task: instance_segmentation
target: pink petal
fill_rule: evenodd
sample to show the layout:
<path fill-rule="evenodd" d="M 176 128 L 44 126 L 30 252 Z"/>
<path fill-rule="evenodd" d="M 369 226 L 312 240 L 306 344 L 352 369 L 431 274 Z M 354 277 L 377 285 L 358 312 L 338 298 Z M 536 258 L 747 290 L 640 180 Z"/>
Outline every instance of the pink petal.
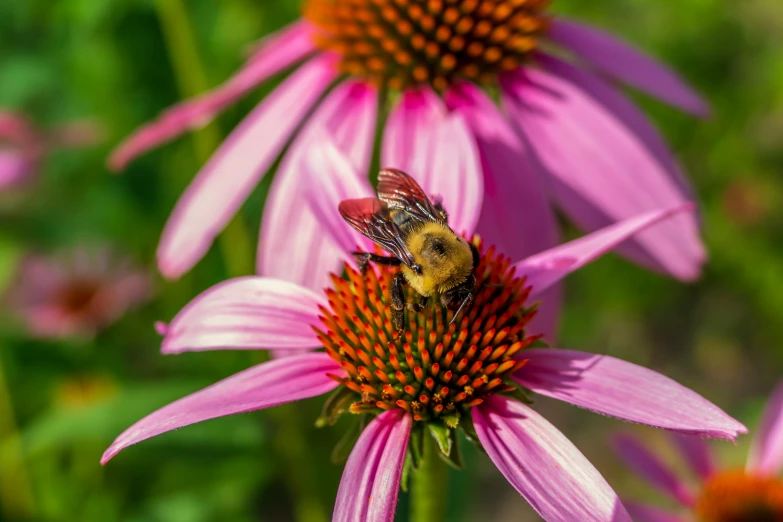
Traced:
<path fill-rule="evenodd" d="M 556 245 L 558 241 L 556 221 L 528 149 L 517 137 L 492 100 L 479 88 L 472 84 L 462 83 L 447 92 L 445 98 L 449 108 L 464 118 L 474 136 L 479 152 L 484 179 L 484 201 L 475 231 L 479 234 L 486 245 L 494 245 L 500 252 L 516 261 Z M 560 297 L 560 288 L 554 288 L 540 296 L 541 304 L 537 315 L 530 326 L 530 331 L 544 334 L 549 341 L 554 341 Z"/>
<path fill-rule="evenodd" d="M 531 349 L 524 352 L 523 356 L 529 360 L 526 366 L 514 375 L 515 380 L 533 392 L 560 400 L 607 415 L 634 422 L 683 433 L 734 440 L 738 434 L 747 433 L 747 429 L 716 406 L 693 391 L 652 370 L 607 356 L 559 349 Z"/>
<path fill-rule="evenodd" d="M 213 118 L 251 90 L 275 74 L 289 67 L 313 51 L 312 36 L 312 27 L 308 22 L 300 21 L 285 28 L 265 39 L 264 43 L 247 64 L 225 83 L 208 93 L 175 105 L 164 112 L 158 119 L 139 128 L 113 151 L 108 161 L 109 168 L 116 171 L 124 169 L 128 163 L 148 150 L 171 140 L 187 131 L 199 128 L 210 122 Z"/>
<path fill-rule="evenodd" d="M 474 138 L 462 116 L 458 114 L 448 115 L 444 104 L 434 92 L 427 88 L 405 91 L 390 115 L 385 128 L 381 163 L 383 167 L 398 168 L 412 175 L 428 194 L 441 197 L 449 216 L 449 224 L 455 232 L 471 235 L 474 231 L 481 210 L 484 190 L 483 177 L 479 154 Z"/>
<path fill-rule="evenodd" d="M 321 57 L 312 60 L 297 70 L 256 108 L 227 138 L 184 193 L 166 225 L 158 250 L 158 263 L 161 271 L 166 277 L 175 278 L 187 271 L 205 254 L 212 242 L 232 217 L 274 161 L 291 134 L 336 75 L 331 57 Z"/>
<path fill-rule="evenodd" d="M 619 457 L 631 468 L 643 478 L 660 491 L 686 506 L 691 506 L 696 502 L 692 491 L 655 455 L 649 451 L 633 437 L 620 435 L 615 437 L 613 441 L 614 448 Z"/>
<path fill-rule="evenodd" d="M 373 251 L 373 242 L 347 225 L 338 212 L 338 205 L 342 200 L 370 197 L 375 195 L 367 177 L 358 174 L 348 158 L 341 152 L 330 137 L 325 136 L 315 141 L 303 155 L 300 168 L 303 176 L 303 190 L 311 211 L 323 229 L 343 252 L 350 252 L 356 250 L 357 246 L 364 251 Z"/>
<path fill-rule="evenodd" d="M 542 518 L 549 522 L 610 522 L 631 521 L 615 493 L 601 475 L 568 439 L 536 412 L 522 403 L 495 395 L 483 404 L 472 409 L 472 416 L 477 435 L 484 449 L 506 479 L 531 505 Z"/>
<path fill-rule="evenodd" d="M 316 142 L 326 134 L 332 138 L 341 151 L 345 152 L 355 170 L 360 174 L 368 172 L 376 121 L 378 97 L 376 89 L 365 83 L 350 81 L 337 86 L 318 107 L 284 157 L 268 195 L 262 222 L 257 263 L 259 273 L 285 279 L 319 291 L 330 284 L 329 272 L 340 272 L 346 252 L 336 246 L 306 203 L 306 178 L 302 168 L 305 156 Z M 297 202 L 296 211 L 292 212 L 292 201 Z"/>
<path fill-rule="evenodd" d="M 21 153 L 9 150 L 0 150 L 0 189 L 10 186 L 19 182 L 29 175 L 32 169 L 32 163 Z"/>
<path fill-rule="evenodd" d="M 617 223 L 577 239 L 540 253 L 523 260 L 515 265 L 518 273 L 527 276 L 527 282 L 533 287 L 531 295 L 535 296 L 550 286 L 556 283 L 572 272 L 603 255 L 631 237 L 651 226 L 678 213 L 692 210 L 694 205 L 687 203 L 673 208 L 649 212 Z"/>
<path fill-rule="evenodd" d="M 672 70 L 631 46 L 598 29 L 565 19 L 559 18 L 552 23 L 549 36 L 553 41 L 567 48 L 571 52 L 603 72 L 638 89 L 681 109 L 699 116 L 708 116 L 709 108 L 702 98 L 692 89 Z"/>
<path fill-rule="evenodd" d="M 531 144 L 546 171 L 551 175 L 556 194 L 567 213 L 588 225 L 599 216 L 612 222 L 634 216 L 646 211 L 671 207 L 686 200 L 684 195 L 667 171 L 632 131 L 617 117 L 575 85 L 540 70 L 520 70 L 504 76 L 502 80 L 504 104 L 523 135 Z M 647 231 L 636 239 L 652 263 L 678 278 L 689 280 L 698 276 L 705 257 L 695 216 L 682 216 Z M 563 192 L 571 196 L 563 198 Z"/>
<path fill-rule="evenodd" d="M 307 353 L 261 364 L 227 378 L 213 385 L 165 406 L 136 423 L 120 435 L 105 452 L 101 460 L 102 465 L 127 447 L 152 437 L 178 428 L 213 418 L 258 410 L 285 403 L 317 396 L 333 390 L 339 384 L 326 375 L 330 373 L 340 376 L 344 375 L 344 370 L 325 353 Z"/>
<path fill-rule="evenodd" d="M 393 410 L 381 414 L 371 421 L 361 434 L 352 451 L 346 464 L 340 484 L 334 509 L 333 522 L 392 522 L 394 519 L 403 465 L 412 423 L 411 417 L 400 410 Z"/>
<path fill-rule="evenodd" d="M 700 437 L 688 435 L 672 434 L 672 439 L 681 456 L 685 461 L 696 476 L 703 480 L 706 479 L 716 471 L 713 455 L 706 440 Z"/>
<path fill-rule="evenodd" d="M 661 165 L 676 184 L 682 193 L 691 200 L 693 189 L 689 181 L 684 175 L 665 140 L 640 109 L 635 105 L 616 88 L 596 75 L 555 56 L 539 53 L 536 60 L 548 71 L 579 87 L 583 91 L 588 94 L 598 103 L 602 105 L 636 136 Z"/>
<path fill-rule="evenodd" d="M 320 325 L 318 306 L 329 306 L 323 295 L 290 282 L 262 277 L 245 277 L 230 280 L 212 287 L 192 300 L 167 326 L 161 350 L 166 354 L 217 349 L 305 349 L 317 347 L 321 344 L 312 329 L 312 325 Z"/>
<path fill-rule="evenodd" d="M 781 382 L 770 395 L 768 399 L 750 449 L 747 464 L 748 470 L 771 475 L 779 474 L 783 465 L 783 382 Z"/>
<path fill-rule="evenodd" d="M 650 506 L 633 502 L 624 501 L 624 504 L 628 512 L 635 522 L 687 522 L 685 518 L 673 514 L 669 512 L 653 506 Z"/>

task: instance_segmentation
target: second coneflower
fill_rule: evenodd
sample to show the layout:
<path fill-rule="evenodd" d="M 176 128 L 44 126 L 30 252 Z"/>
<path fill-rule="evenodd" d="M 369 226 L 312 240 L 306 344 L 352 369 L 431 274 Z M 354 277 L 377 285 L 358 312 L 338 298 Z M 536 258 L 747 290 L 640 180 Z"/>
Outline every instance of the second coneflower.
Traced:
<path fill-rule="evenodd" d="M 330 286 L 323 294 L 277 278 L 249 277 L 231 280 L 210 289 L 190 303 L 166 326 L 161 326 L 164 353 L 218 349 L 267 349 L 299 351 L 291 356 L 261 364 L 175 402 L 146 417 L 121 434 L 104 454 L 104 463 L 126 447 L 173 429 L 220 416 L 252 411 L 331 392 L 321 420 L 327 425 L 343 414 L 358 415 L 363 429 L 348 459 L 337 496 L 333 521 L 392 521 L 403 471 L 434 455 L 423 454 L 425 438 L 434 437 L 433 449 L 448 460 L 457 461 L 456 434 L 459 429 L 484 449 L 513 487 L 548 521 L 630 521 L 613 490 L 583 455 L 533 408 L 527 392 L 553 397 L 604 414 L 673 431 L 732 440 L 746 429 L 700 395 L 655 372 L 606 356 L 535 347 L 539 336 L 528 329 L 539 294 L 581 266 L 647 228 L 688 209 L 684 207 L 647 213 L 513 264 L 492 246 L 481 250 L 475 299 L 452 325 L 453 313 L 435 300 L 419 313 L 405 309 L 402 332 L 395 329 L 391 320 L 392 269 L 371 266 L 364 275 L 346 263 L 343 278 L 332 274 Z M 472 222 L 469 199 L 456 193 L 444 201 L 454 223 Z M 322 222 L 328 233 L 340 234 L 338 217 Z M 316 191 L 327 200 L 337 192 Z M 336 204 L 329 216 L 336 216 Z"/>
<path fill-rule="evenodd" d="M 161 273 L 174 279 L 190 269 L 202 256 L 291 140 L 270 190 L 264 212 L 257 266 L 259 273 L 321 288 L 328 281 L 324 275 L 339 268 L 341 253 L 322 237 L 315 217 L 306 210 L 289 213 L 303 183 L 297 159 L 317 137 L 314 130 L 324 126 L 363 177 L 368 175 L 379 114 L 390 113 L 382 125 L 381 163 L 416 175 L 428 193 L 442 193 L 445 185 L 460 183 L 475 187 L 479 198 L 476 231 L 515 261 L 558 243 L 550 200 L 588 231 L 658 208 L 671 207 L 688 199 L 689 188 L 664 141 L 643 115 L 611 82 L 616 79 L 692 113 L 706 113 L 705 103 L 671 71 L 604 32 L 550 14 L 547 0 L 310 0 L 305 3 L 303 19 L 264 40 L 236 75 L 212 92 L 167 110 L 159 119 L 139 129 L 112 154 L 109 165 L 119 170 L 141 153 L 209 120 L 256 86 L 281 72 L 296 68 L 227 138 L 182 196 L 166 226 L 157 252 Z M 694 215 L 684 214 L 644 231 L 622 248 L 624 253 L 645 265 L 685 280 L 697 277 L 705 256 Z M 500 94 L 502 111 L 489 95 L 493 91 Z M 300 262 L 303 247 L 309 254 L 307 263 Z"/>

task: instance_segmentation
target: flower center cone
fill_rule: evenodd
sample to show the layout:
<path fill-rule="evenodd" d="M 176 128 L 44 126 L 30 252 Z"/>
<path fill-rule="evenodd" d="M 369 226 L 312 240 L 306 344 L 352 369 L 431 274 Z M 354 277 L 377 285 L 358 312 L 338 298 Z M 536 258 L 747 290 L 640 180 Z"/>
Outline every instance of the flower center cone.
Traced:
<path fill-rule="evenodd" d="M 783 522 L 783 481 L 777 478 L 749 475 L 742 471 L 729 471 L 715 476 L 708 480 L 697 503 L 696 510 L 699 522 Z"/>

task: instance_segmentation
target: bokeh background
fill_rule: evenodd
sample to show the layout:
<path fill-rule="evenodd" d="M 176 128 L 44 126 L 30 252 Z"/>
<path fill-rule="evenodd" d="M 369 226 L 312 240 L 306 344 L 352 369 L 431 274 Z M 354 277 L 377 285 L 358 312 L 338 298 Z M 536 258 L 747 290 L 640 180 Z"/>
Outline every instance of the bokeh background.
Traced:
<path fill-rule="evenodd" d="M 0 292 L 14 282 L 20 260 L 30 252 L 57 253 L 79 245 L 109 247 L 131 258 L 155 280 L 156 298 L 91 339 L 48 341 L 32 339 L 8 307 L 0 310 L 0 521 L 284 521 L 317 522 L 328 521 L 342 468 L 328 458 L 342 428 L 314 429 L 321 399 L 302 402 L 280 412 L 262 412 L 216 420 L 161 436 L 123 453 L 104 468 L 98 464 L 101 453 L 119 432 L 149 411 L 260 361 L 258 353 L 232 352 L 161 356 L 153 321 L 168 319 L 197 292 L 226 277 L 227 271 L 217 247 L 192 272 L 173 284 L 157 278 L 152 259 L 161 228 L 177 197 L 216 144 L 274 84 L 260 88 L 205 129 L 144 156 L 120 176 L 108 173 L 104 160 L 114 144 L 166 106 L 227 79 L 253 41 L 299 16 L 296 2 L 273 0 L 11 0 L 0 2 L 0 108 L 22 110 L 44 128 L 76 118 L 92 117 L 103 127 L 104 141 L 89 149 L 52 152 L 46 159 L 35 181 L 23 191 L 0 195 Z M 616 356 L 656 369 L 692 387 L 750 426 L 755 426 L 764 398 L 783 373 L 783 5 L 779 0 L 680 0 L 676 3 L 639 0 L 556 0 L 552 8 L 623 36 L 680 71 L 713 105 L 712 117 L 697 121 L 639 96 L 634 96 L 661 128 L 697 187 L 710 259 L 701 282 L 687 286 L 646 272 L 612 255 L 568 278 L 560 346 Z M 467 469 L 450 474 L 449 520 L 538 520 L 532 511 L 480 452 L 467 450 Z M 623 496 L 655 498 L 612 457 L 607 436 L 620 430 L 634 432 L 665 449 L 662 435 L 541 399 L 537 406 L 584 452 Z M 243 208 L 242 218 L 255 234 L 270 176 Z M 740 464 L 747 450 L 746 439 L 736 445 L 715 443 L 726 462 Z M 406 521 L 406 496 L 402 495 L 397 520 Z M 230 269 L 250 272 L 252 251 L 245 265 Z"/>

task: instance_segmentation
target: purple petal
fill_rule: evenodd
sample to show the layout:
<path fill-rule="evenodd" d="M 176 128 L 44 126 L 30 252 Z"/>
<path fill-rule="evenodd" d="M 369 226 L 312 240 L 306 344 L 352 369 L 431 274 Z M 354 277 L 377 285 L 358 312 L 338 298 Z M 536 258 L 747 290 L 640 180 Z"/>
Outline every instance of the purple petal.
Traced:
<path fill-rule="evenodd" d="M 400 410 L 391 410 L 378 416 L 364 429 L 352 451 L 346 464 L 340 484 L 334 509 L 333 522 L 392 522 L 394 519 L 402 470 L 412 423 L 411 417 Z"/>
<path fill-rule="evenodd" d="M 708 116 L 709 108 L 702 98 L 692 89 L 672 70 L 629 45 L 600 30 L 567 19 L 559 18 L 552 23 L 549 34 L 551 39 L 601 71 L 640 90 L 660 99 L 665 102 L 698 116 Z"/>
<path fill-rule="evenodd" d="M 747 433 L 747 429 L 716 406 L 693 391 L 652 370 L 607 356 L 559 349 L 529 349 L 522 355 L 529 360 L 526 366 L 514 375 L 515 380 L 532 391 L 607 415 L 634 422 L 683 433 L 734 440 L 738 434 Z"/>
<path fill-rule="evenodd" d="M 421 183 L 428 174 L 427 169 L 435 124 L 446 116 L 445 106 L 435 92 L 425 87 L 420 89 L 404 91 L 390 113 L 384 128 L 381 156 L 381 167 L 401 169 L 414 177 L 427 192 L 428 188 Z"/>
<path fill-rule="evenodd" d="M 311 326 L 320 324 L 318 306 L 329 306 L 323 295 L 290 282 L 262 277 L 245 277 L 230 280 L 212 287 L 192 300 L 167 326 L 161 350 L 166 354 L 217 349 L 306 349 L 321 345 Z"/>
<path fill-rule="evenodd" d="M 649 212 L 620 222 L 577 239 L 540 253 L 523 260 L 516 264 L 517 273 L 528 276 L 527 282 L 533 287 L 531 296 L 537 295 L 551 285 L 556 283 L 572 272 L 603 255 L 631 237 L 649 227 L 678 213 L 692 210 L 694 205 L 687 203 L 674 208 Z"/>
<path fill-rule="evenodd" d="M 768 399 L 750 449 L 747 465 L 748 470 L 771 475 L 779 474 L 783 465 L 783 382 L 781 382 L 771 394 Z"/>
<path fill-rule="evenodd" d="M 184 193 L 167 223 L 158 250 L 158 263 L 161 271 L 166 277 L 177 278 L 192 267 L 206 252 L 214 239 L 233 216 L 276 158 L 290 136 L 312 106 L 335 77 L 336 72 L 331 57 L 320 57 L 310 61 L 295 72 L 246 117 L 223 143 Z"/>
<path fill-rule="evenodd" d="M 656 209 L 671 207 L 686 200 L 685 196 L 665 168 L 623 122 L 577 86 L 540 70 L 518 70 L 501 78 L 504 104 L 524 137 L 533 147 L 542 165 L 550 175 L 554 192 L 567 213 L 584 225 L 593 227 L 599 218 L 613 222 Z M 705 256 L 694 215 L 679 217 L 647 231 L 636 239 L 651 264 L 681 279 L 690 280 L 698 276 Z"/>
<path fill-rule="evenodd" d="M 536 412 L 522 403 L 500 396 L 493 396 L 485 403 L 472 409 L 472 416 L 476 432 L 480 441 L 490 458 L 513 487 L 525 498 L 543 519 L 549 522 L 610 522 L 631 521 L 615 493 L 601 475 L 568 439 Z"/>
<path fill-rule="evenodd" d="M 31 173 L 32 169 L 32 163 L 21 153 L 9 150 L 0 150 L 0 189 L 13 185 L 21 181 Z"/>
<path fill-rule="evenodd" d="M 342 200 L 370 197 L 375 195 L 367 177 L 358 174 L 348 158 L 341 152 L 330 137 L 324 136 L 316 141 L 301 155 L 303 160 L 301 164 L 303 190 L 311 211 L 323 229 L 343 252 L 350 252 L 359 247 L 364 251 L 373 251 L 373 242 L 346 224 L 338 211 L 338 205 Z"/>
<path fill-rule="evenodd" d="M 484 179 L 483 183 L 485 196 L 476 229 L 486 245 L 494 245 L 500 252 L 516 261 L 556 245 L 558 241 L 556 222 L 529 151 L 517 137 L 492 100 L 480 88 L 464 82 L 447 92 L 445 98 L 449 108 L 464 118 L 474 136 L 479 152 Z M 548 340 L 554 341 L 555 327 L 559 306 L 560 288 L 553 288 L 541 296 L 542 302 L 537 315 L 530 327 L 530 331 L 544 334 Z"/>
<path fill-rule="evenodd" d="M 613 445 L 616 453 L 627 465 L 657 489 L 685 506 L 691 506 L 696 502 L 692 491 L 655 455 L 649 451 L 634 438 L 629 436 L 620 435 L 613 438 Z"/>
<path fill-rule="evenodd" d="M 624 501 L 624 505 L 634 521 L 637 522 L 687 522 L 685 518 L 681 517 L 659 508 L 633 502 Z"/>
<path fill-rule="evenodd" d="M 275 74 L 289 67 L 313 51 L 312 36 L 312 26 L 307 22 L 297 22 L 265 39 L 264 43 L 245 66 L 225 83 L 208 93 L 175 105 L 164 112 L 158 119 L 139 128 L 113 151 L 108 161 L 109 167 L 115 171 L 124 169 L 128 163 L 148 150 L 171 140 L 187 131 L 199 128 L 210 122 L 214 117 L 258 85 Z"/>
<path fill-rule="evenodd" d="M 132 426 L 120 435 L 105 452 L 101 460 L 102 465 L 127 447 L 152 437 L 188 425 L 223 416 L 253 411 L 326 393 L 337 387 L 338 383 L 326 375 L 330 373 L 342 377 L 344 370 L 325 353 L 307 353 L 261 364 L 227 378 L 213 385 L 170 404 L 149 415 Z"/>
<path fill-rule="evenodd" d="M 715 465 L 712 453 L 706 440 L 700 437 L 688 435 L 684 435 L 673 433 L 672 438 L 673 442 L 682 457 L 696 476 L 703 480 L 706 479 L 715 472 Z"/>
<path fill-rule="evenodd" d="M 324 99 L 287 152 L 272 184 L 264 210 L 257 262 L 259 273 L 295 282 L 318 291 L 330 284 L 329 273 L 341 271 L 346 252 L 337 247 L 305 202 L 306 178 L 302 168 L 306 154 L 325 134 L 330 136 L 341 151 L 345 152 L 355 170 L 360 174 L 368 172 L 376 121 L 378 97 L 376 88 L 364 83 L 349 81 L 338 86 Z M 294 213 L 291 209 L 291 201 L 300 202 Z"/>

